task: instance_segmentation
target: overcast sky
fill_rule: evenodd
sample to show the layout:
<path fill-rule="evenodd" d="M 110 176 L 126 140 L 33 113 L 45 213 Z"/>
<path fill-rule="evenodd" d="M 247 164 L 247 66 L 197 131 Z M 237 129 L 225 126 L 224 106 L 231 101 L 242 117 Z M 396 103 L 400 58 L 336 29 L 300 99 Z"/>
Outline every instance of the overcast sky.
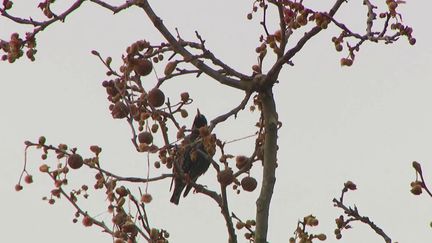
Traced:
<path fill-rule="evenodd" d="M 284 69 L 275 88 L 278 111 L 283 125 L 279 132 L 279 147 L 277 179 L 272 205 L 268 241 L 273 242 L 287 242 L 295 228 L 297 220 L 309 214 L 315 214 L 321 223 L 314 231 L 328 234 L 328 242 L 336 242 L 333 234 L 334 220 L 342 212 L 332 207 L 332 198 L 338 196 L 345 180 L 353 180 L 359 189 L 347 195 L 347 201 L 358 206 L 360 212 L 369 217 L 396 241 L 410 243 L 430 242 L 432 238 L 432 214 L 431 199 L 424 195 L 417 197 L 411 195 L 409 183 L 416 178 L 410 162 L 416 160 L 422 163 L 427 178 L 432 179 L 432 152 L 431 148 L 432 128 L 432 74 L 432 37 L 429 18 L 432 5 L 429 1 L 410 1 L 400 7 L 404 23 L 413 26 L 417 44 L 412 46 L 404 39 L 393 45 L 367 44 L 362 47 L 352 68 L 342 68 L 338 63 L 343 54 L 335 52 L 330 38 L 338 33 L 333 26 L 317 36 L 293 59 L 295 66 Z M 0 129 L 1 138 L 0 159 L 3 167 L 0 171 L 0 205 L 3 210 L 0 224 L 1 242 L 110 242 L 110 237 L 96 227 L 88 228 L 72 223 L 74 209 L 62 199 L 52 206 L 41 200 L 52 188 L 51 182 L 38 172 L 40 151 L 29 150 L 29 167 L 36 181 L 19 193 L 13 191 L 23 165 L 25 140 L 35 140 L 43 134 L 51 144 L 65 143 L 79 148 L 83 155 L 89 156 L 88 147 L 95 143 L 103 147 L 102 164 L 118 174 L 145 176 L 147 169 L 146 155 L 136 153 L 130 141 L 130 131 L 126 122 L 110 118 L 105 92 L 100 83 L 106 78 L 104 66 L 89 52 L 95 49 L 105 56 L 112 56 L 116 65 L 128 45 L 139 39 L 146 39 L 158 43 L 162 40 L 139 8 L 133 8 L 114 16 L 108 11 L 86 1 L 81 9 L 67 18 L 66 22 L 53 25 L 38 36 L 38 52 L 34 63 L 24 59 L 12 64 L 0 63 L 2 93 L 0 97 L 1 110 Z M 245 16 L 251 9 L 252 1 L 221 1 L 213 2 L 188 0 L 154 3 L 154 7 L 171 31 L 177 26 L 183 39 L 194 38 L 194 31 L 198 30 L 214 53 L 228 64 L 247 74 L 256 60 L 254 52 L 261 29 L 257 20 L 248 21 Z M 201 194 L 193 194 L 181 199 L 179 207 L 169 203 L 169 180 L 148 186 L 155 200 L 147 207 L 153 227 L 166 229 L 171 233 L 170 242 L 226 242 L 224 221 L 215 203 Z M 188 89 L 195 102 L 190 108 L 192 115 L 197 107 L 210 119 L 237 105 L 243 93 L 227 87 L 222 87 L 207 77 L 196 79 L 191 76 L 174 79 L 162 87 L 167 95 L 177 96 Z M 217 128 L 218 137 L 225 141 L 253 134 L 257 114 L 246 111 Z M 249 219 L 255 216 L 255 200 L 258 194 L 242 192 L 239 196 L 230 193 L 231 208 L 240 218 Z M 366 10 L 359 1 L 350 1 L 336 17 L 351 24 L 354 30 L 363 30 Z M 354 229 L 344 233 L 342 243 L 384 242 L 365 226 L 354 224 Z M 98 219 L 110 221 L 103 192 L 94 192 L 84 204 Z M 0 17 L 0 38 L 8 39 L 11 32 L 28 30 Z M 229 152 L 235 154 L 250 154 L 254 139 L 231 144 Z M 15 1 L 16 15 L 41 17 L 33 6 Z M 72 171 L 70 180 L 93 185 L 93 172 Z M 214 181 L 215 173 L 211 170 L 199 180 L 204 183 Z M 153 74 L 144 80 L 145 87 L 151 87 L 157 82 Z M 259 179 L 261 170 L 257 165 L 250 173 Z M 317 4 L 318 9 L 327 10 L 333 1 L 325 1 L 329 4 Z M 150 167 L 151 175 L 162 172 Z M 161 65 L 155 68 L 161 74 L 165 68 Z M 269 24 L 272 32 L 277 26 Z M 183 123 L 190 126 L 190 118 Z M 55 157 L 49 163 L 56 164 Z"/>

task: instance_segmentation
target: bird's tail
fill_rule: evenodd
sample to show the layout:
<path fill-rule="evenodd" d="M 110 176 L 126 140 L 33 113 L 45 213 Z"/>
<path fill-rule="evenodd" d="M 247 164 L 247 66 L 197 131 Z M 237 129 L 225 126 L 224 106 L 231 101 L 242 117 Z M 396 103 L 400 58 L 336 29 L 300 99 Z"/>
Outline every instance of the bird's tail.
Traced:
<path fill-rule="evenodd" d="M 174 190 L 172 196 L 170 200 L 170 202 L 175 204 L 178 205 L 179 203 L 180 198 L 183 190 L 185 186 L 184 182 L 176 179 L 174 185 L 175 183 Z"/>

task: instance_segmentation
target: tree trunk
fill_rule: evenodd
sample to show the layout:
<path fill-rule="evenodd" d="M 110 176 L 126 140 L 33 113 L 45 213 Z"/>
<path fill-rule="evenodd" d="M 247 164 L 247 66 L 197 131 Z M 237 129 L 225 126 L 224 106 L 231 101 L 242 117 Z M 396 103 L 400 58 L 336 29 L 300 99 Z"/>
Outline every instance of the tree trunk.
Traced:
<path fill-rule="evenodd" d="M 259 197 L 256 202 L 257 209 L 256 214 L 256 219 L 255 242 L 258 243 L 267 243 L 267 238 L 268 224 L 270 204 L 276 179 L 275 174 L 277 163 L 277 141 L 278 119 L 275 102 L 271 86 L 269 88 L 259 94 L 261 99 L 264 118 L 265 133 L 263 166 L 263 176 L 261 190 Z"/>

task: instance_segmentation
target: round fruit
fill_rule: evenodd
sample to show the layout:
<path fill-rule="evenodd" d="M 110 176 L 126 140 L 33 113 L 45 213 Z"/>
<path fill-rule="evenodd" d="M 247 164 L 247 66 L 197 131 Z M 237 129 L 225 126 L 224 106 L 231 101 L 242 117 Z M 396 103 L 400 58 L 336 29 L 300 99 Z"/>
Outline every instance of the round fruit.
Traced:
<path fill-rule="evenodd" d="M 49 171 L 49 166 L 46 164 L 42 164 L 39 168 L 40 172 L 44 172 L 44 173 Z"/>
<path fill-rule="evenodd" d="M 224 186 L 226 186 L 230 184 L 234 181 L 233 171 L 229 168 L 218 172 L 217 177 L 218 181 Z"/>
<path fill-rule="evenodd" d="M 19 184 L 16 184 L 15 187 L 16 192 L 17 191 L 21 191 L 23 188 L 23 186 Z"/>
<path fill-rule="evenodd" d="M 153 141 L 153 137 L 151 133 L 146 131 L 143 131 L 145 132 L 141 132 L 138 136 L 138 139 L 140 143 L 142 143 L 151 144 Z"/>
<path fill-rule="evenodd" d="M 163 92 L 159 89 L 157 88 L 153 88 L 153 89 L 149 91 L 148 96 L 148 101 L 151 105 L 155 107 L 159 107 L 163 105 L 165 101 L 165 96 Z"/>
<path fill-rule="evenodd" d="M 238 169 L 242 169 L 248 162 L 249 158 L 248 160 L 248 157 L 244 156 L 240 155 L 242 156 L 237 156 L 236 159 L 236 166 Z"/>
<path fill-rule="evenodd" d="M 136 74 L 140 75 L 141 76 L 145 76 L 151 73 L 151 72 L 153 68 L 152 62 L 147 59 L 138 59 L 140 60 L 136 60 L 136 62 L 133 68 Z"/>
<path fill-rule="evenodd" d="M 79 169 L 83 164 L 83 158 L 78 154 L 73 154 L 71 155 L 70 155 L 67 161 L 68 165 L 73 169 Z"/>
<path fill-rule="evenodd" d="M 142 202 L 145 203 L 150 203 L 152 201 L 152 197 L 151 194 L 146 193 L 146 194 L 143 195 L 141 199 Z"/>
<path fill-rule="evenodd" d="M 411 193 L 413 193 L 415 195 L 420 195 L 422 192 L 422 187 L 420 185 L 416 185 L 411 188 Z"/>
<path fill-rule="evenodd" d="M 82 221 L 82 222 L 84 226 L 89 227 L 93 225 L 93 219 L 91 217 L 87 216 L 85 216 Z"/>
<path fill-rule="evenodd" d="M 116 102 L 112 109 L 111 113 L 113 117 L 113 118 L 117 119 L 121 119 L 127 117 L 128 113 L 129 115 L 129 110 L 127 106 L 122 102 L 118 101 L 119 102 Z"/>
<path fill-rule="evenodd" d="M 24 179 L 24 180 L 27 184 L 31 184 L 33 182 L 33 178 L 32 175 L 26 175 Z"/>
<path fill-rule="evenodd" d="M 255 178 L 248 176 L 249 177 L 244 177 L 241 181 L 241 185 L 244 190 L 250 192 L 255 190 L 257 186 L 257 182 Z"/>

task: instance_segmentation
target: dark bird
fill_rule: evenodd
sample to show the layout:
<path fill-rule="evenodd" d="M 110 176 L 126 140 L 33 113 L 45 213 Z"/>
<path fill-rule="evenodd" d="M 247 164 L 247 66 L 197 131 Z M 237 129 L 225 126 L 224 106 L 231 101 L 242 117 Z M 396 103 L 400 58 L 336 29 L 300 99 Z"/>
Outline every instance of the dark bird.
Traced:
<path fill-rule="evenodd" d="M 194 119 L 190 135 L 185 138 L 186 144 L 183 145 L 178 154 L 179 157 L 178 162 L 184 174 L 183 179 L 176 170 L 175 166 L 173 167 L 175 176 L 174 183 L 174 190 L 170 201 L 175 204 L 178 205 L 181 193 L 184 189 L 183 198 L 188 194 L 192 187 L 187 181 L 196 182 L 197 179 L 208 170 L 210 163 L 208 159 L 208 154 L 205 149 L 202 141 L 198 142 L 194 142 L 199 138 L 199 128 L 207 126 L 207 119 L 197 109 L 197 114 Z"/>

